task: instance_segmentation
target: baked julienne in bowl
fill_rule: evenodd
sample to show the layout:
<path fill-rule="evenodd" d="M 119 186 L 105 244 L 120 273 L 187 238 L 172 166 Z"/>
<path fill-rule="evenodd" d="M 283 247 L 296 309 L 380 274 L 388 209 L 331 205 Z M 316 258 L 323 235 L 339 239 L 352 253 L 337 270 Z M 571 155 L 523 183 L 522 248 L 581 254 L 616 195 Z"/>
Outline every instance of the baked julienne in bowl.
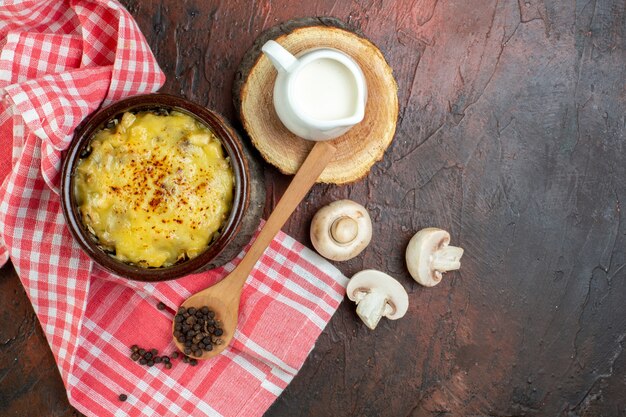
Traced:
<path fill-rule="evenodd" d="M 62 187 L 62 199 L 64 214 L 73 235 L 92 258 L 105 268 L 119 275 L 134 279 L 147 280 L 171 279 L 197 271 L 212 260 L 232 240 L 240 225 L 249 195 L 247 166 L 237 136 L 225 122 L 211 111 L 181 98 L 160 94 L 128 98 L 97 112 L 78 128 L 64 161 Z"/>

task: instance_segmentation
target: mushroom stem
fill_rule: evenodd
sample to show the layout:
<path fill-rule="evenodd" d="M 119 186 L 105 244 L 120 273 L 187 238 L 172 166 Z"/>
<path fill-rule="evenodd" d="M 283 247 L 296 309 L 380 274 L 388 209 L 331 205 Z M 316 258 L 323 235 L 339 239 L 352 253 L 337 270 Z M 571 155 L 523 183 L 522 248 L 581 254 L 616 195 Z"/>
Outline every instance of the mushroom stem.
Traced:
<path fill-rule="evenodd" d="M 368 293 L 365 293 L 362 299 L 357 303 L 356 312 L 361 319 L 372 331 L 377 325 L 380 320 L 385 313 L 387 306 L 388 299 L 387 299 L 386 295 L 378 291 L 372 291 Z"/>
<path fill-rule="evenodd" d="M 370 242 L 372 235 L 372 223 L 366 208 L 351 200 L 337 200 L 319 210 L 312 219 L 310 231 L 311 242 L 320 255 L 332 260 L 341 261 L 350 259 L 361 253 Z"/>
<path fill-rule="evenodd" d="M 358 231 L 358 225 L 356 221 L 350 217 L 346 216 L 342 216 L 335 220 L 332 224 L 330 229 L 330 233 L 333 239 L 339 244 L 347 244 L 353 241 L 357 237 Z"/>
<path fill-rule="evenodd" d="M 453 246 L 445 246 L 433 253 L 432 264 L 433 268 L 438 271 L 445 272 L 456 270 L 460 269 L 460 260 L 462 256 L 464 251 L 462 248 Z"/>

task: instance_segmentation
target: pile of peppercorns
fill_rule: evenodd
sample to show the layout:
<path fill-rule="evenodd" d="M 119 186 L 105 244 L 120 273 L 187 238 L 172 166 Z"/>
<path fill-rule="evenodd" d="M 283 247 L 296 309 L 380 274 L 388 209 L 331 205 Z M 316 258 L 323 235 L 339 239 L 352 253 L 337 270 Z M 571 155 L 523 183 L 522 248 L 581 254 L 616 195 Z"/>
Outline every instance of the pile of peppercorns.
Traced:
<path fill-rule="evenodd" d="M 131 359 L 142 365 L 148 366 L 150 367 L 163 362 L 165 369 L 172 369 L 172 360 L 176 359 L 180 356 L 182 356 L 182 361 L 191 365 L 191 366 L 195 366 L 199 363 L 196 359 L 183 355 L 178 352 L 174 352 L 168 356 L 166 355 L 158 356 L 158 350 L 153 348 L 148 350 L 140 347 L 134 344 L 131 348 Z"/>
<path fill-rule="evenodd" d="M 195 367 L 198 363 L 197 359 L 188 356 L 202 357 L 203 351 L 212 351 L 214 345 L 220 345 L 225 342 L 219 337 L 223 335 L 222 322 L 215 317 L 215 313 L 206 306 L 200 308 L 188 307 L 190 308 L 180 307 L 174 319 L 174 336 L 184 347 L 184 355 L 174 351 L 171 355 L 159 356 L 157 348 L 145 349 L 132 344 L 130 358 L 134 361 L 149 367 L 162 363 L 166 369 L 172 369 L 172 361 L 182 355 L 183 362 Z M 156 307 L 161 310 L 166 308 L 165 304 L 159 303 Z"/>
<path fill-rule="evenodd" d="M 174 319 L 174 336 L 180 343 L 184 345 L 184 350 L 185 355 L 192 355 L 196 357 L 201 357 L 204 351 L 212 351 L 214 345 L 221 345 L 224 341 L 219 337 L 223 335 L 222 322 L 216 319 L 215 313 L 206 306 L 198 308 L 192 307 L 186 308 L 181 305 Z"/>
<path fill-rule="evenodd" d="M 137 345 L 132 345 L 131 348 L 131 356 L 130 356 L 133 361 L 139 362 L 139 364 L 144 365 L 151 367 L 157 364 L 163 363 L 166 369 L 171 369 L 172 366 L 171 359 L 176 359 L 179 353 L 175 352 L 169 356 L 165 355 L 161 356 L 158 356 L 158 350 L 154 348 L 150 349 L 146 349 L 142 348 Z"/>
<path fill-rule="evenodd" d="M 168 356 L 167 355 L 159 356 L 158 357 L 159 351 L 155 349 L 145 349 L 133 344 L 130 348 L 131 352 L 130 358 L 141 365 L 153 366 L 161 362 L 166 369 L 172 369 L 172 360 L 177 359 L 181 355 L 184 363 L 187 363 L 192 366 L 196 366 L 198 364 L 198 360 L 177 352 L 175 352 Z"/>

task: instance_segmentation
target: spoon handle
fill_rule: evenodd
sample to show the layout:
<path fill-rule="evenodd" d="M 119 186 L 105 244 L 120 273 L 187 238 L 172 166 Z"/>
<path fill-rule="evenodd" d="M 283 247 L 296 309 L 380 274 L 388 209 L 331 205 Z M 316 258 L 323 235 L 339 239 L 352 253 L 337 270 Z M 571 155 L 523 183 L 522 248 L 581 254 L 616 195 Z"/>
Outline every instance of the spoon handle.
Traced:
<path fill-rule="evenodd" d="M 328 141 L 317 141 L 289 185 L 282 197 L 267 220 L 261 231 L 249 250 L 235 269 L 228 277 L 232 277 L 230 284 L 235 288 L 240 289 L 255 265 L 278 232 L 314 184 L 328 163 L 334 157 L 335 147 Z"/>

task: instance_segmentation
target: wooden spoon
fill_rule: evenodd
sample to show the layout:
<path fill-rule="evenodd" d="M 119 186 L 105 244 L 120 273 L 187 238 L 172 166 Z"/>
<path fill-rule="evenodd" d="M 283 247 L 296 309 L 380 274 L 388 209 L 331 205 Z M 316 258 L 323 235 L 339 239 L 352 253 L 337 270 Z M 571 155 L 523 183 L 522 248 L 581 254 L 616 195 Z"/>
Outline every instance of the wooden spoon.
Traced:
<path fill-rule="evenodd" d="M 223 335 L 220 337 L 224 343 L 214 346 L 212 351 L 203 351 L 202 357 L 190 356 L 199 359 L 208 359 L 221 353 L 231 342 L 237 325 L 240 299 L 243 286 L 254 266 L 288 218 L 308 192 L 333 156 L 336 148 L 327 141 L 317 141 L 301 166 L 282 197 L 247 253 L 241 261 L 230 274 L 216 284 L 191 296 L 181 304 L 184 308 L 208 306 L 216 315 L 216 319 L 222 322 Z M 174 337 L 174 341 L 179 350 L 184 351 L 185 346 Z"/>

